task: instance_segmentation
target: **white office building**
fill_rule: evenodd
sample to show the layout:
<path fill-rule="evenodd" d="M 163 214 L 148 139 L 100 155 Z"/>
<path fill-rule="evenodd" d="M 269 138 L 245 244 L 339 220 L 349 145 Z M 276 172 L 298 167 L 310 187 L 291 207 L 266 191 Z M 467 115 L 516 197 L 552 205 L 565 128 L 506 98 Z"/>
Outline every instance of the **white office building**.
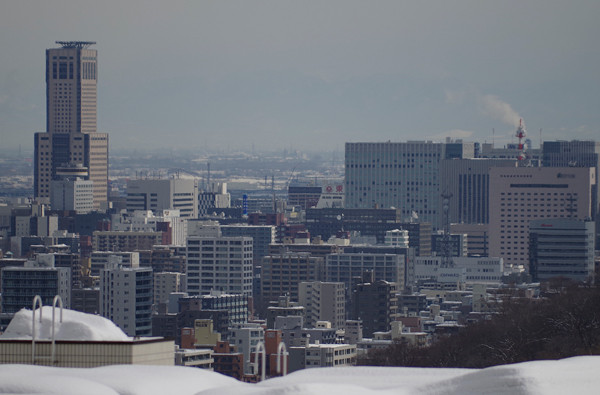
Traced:
<path fill-rule="evenodd" d="M 204 237 L 190 236 L 187 241 L 187 272 L 188 292 L 191 296 L 200 295 L 209 295 L 213 290 L 231 294 L 240 294 L 251 297 L 253 293 L 252 288 L 253 270 L 253 243 L 251 237 Z"/>
<path fill-rule="evenodd" d="M 443 257 L 415 257 L 414 262 L 414 278 L 408 279 L 412 283 L 430 280 L 440 283 L 463 283 L 468 285 L 477 284 L 501 284 L 504 273 L 504 264 L 502 258 L 479 257 L 452 257 L 452 266 L 448 267 L 443 267 Z"/>
<path fill-rule="evenodd" d="M 156 216 L 152 210 L 135 210 L 131 215 L 126 212 L 112 215 L 111 220 L 111 229 L 114 231 L 147 232 L 162 231 L 170 234 L 169 244 L 174 245 L 185 245 L 187 234 L 187 219 L 181 217 L 180 210 L 175 209 L 169 210 L 158 210 Z"/>
<path fill-rule="evenodd" d="M 100 280 L 100 315 L 111 320 L 129 336 L 151 336 L 152 328 L 153 278 L 152 268 L 129 268 L 117 265 L 102 270 Z"/>
<path fill-rule="evenodd" d="M 395 230 L 386 231 L 385 235 L 384 244 L 387 246 L 392 246 L 396 247 L 409 248 L 409 234 L 408 230 L 404 230 L 394 229 Z"/>
<path fill-rule="evenodd" d="M 196 184 L 194 179 L 136 179 L 127 181 L 127 211 L 144 210 L 152 210 L 155 214 L 159 211 L 174 209 L 179 210 L 181 218 L 197 218 L 198 214 L 198 198 Z"/>
<path fill-rule="evenodd" d="M 62 211 L 74 211 L 78 214 L 85 214 L 94 210 L 93 181 L 76 178 L 78 179 L 69 179 L 55 180 L 51 181 L 51 190 L 50 203 L 53 210 Z"/>
<path fill-rule="evenodd" d="M 103 270 L 115 265 L 120 265 L 124 267 L 133 268 L 139 267 L 139 252 L 123 252 L 101 251 L 93 251 L 90 257 L 90 275 L 94 277 L 99 277 L 102 271 Z"/>

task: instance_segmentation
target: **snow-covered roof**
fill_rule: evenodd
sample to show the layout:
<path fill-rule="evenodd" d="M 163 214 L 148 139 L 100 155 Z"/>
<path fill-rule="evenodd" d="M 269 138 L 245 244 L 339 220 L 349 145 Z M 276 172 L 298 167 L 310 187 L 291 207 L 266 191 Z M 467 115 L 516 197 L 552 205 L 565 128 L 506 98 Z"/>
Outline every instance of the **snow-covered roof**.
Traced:
<path fill-rule="evenodd" d="M 99 316 L 66 309 L 63 310 L 62 322 L 60 322 L 60 309 L 57 308 L 55 312 L 55 339 L 65 341 L 130 341 L 131 339 L 118 327 L 111 321 L 103 317 Z M 32 337 L 32 311 L 27 309 L 22 309 L 17 312 L 4 333 L 0 336 L 0 340 L 30 340 Z M 42 319 L 41 323 L 39 322 L 40 312 L 38 308 L 35 312 L 35 325 L 36 339 L 41 340 L 50 340 L 52 331 L 52 306 L 44 306 L 41 311 Z"/>

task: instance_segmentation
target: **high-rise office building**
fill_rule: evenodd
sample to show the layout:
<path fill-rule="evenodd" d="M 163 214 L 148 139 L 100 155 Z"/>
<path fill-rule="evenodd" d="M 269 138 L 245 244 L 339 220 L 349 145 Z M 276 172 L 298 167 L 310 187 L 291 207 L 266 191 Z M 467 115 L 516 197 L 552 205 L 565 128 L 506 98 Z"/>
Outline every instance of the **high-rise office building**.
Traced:
<path fill-rule="evenodd" d="M 445 194 L 451 196 L 448 201 L 450 223 L 487 224 L 489 220 L 489 168 L 494 167 L 516 167 L 517 159 L 494 159 L 472 158 L 470 159 L 449 159 L 440 161 L 440 190 Z"/>
<path fill-rule="evenodd" d="M 594 222 L 574 219 L 551 219 L 535 220 L 530 222 L 529 249 L 530 269 L 533 281 L 544 281 L 558 277 L 564 277 L 578 281 L 586 281 L 593 280 L 594 268 Z"/>
<path fill-rule="evenodd" d="M 594 168 L 597 176 L 600 170 L 600 142 L 594 141 L 585 141 L 573 140 L 571 141 L 548 141 L 543 143 L 543 158 L 542 163 L 544 167 L 585 167 Z M 596 243 L 600 243 L 600 207 L 599 186 L 597 182 L 593 187 L 592 205 L 593 209 L 592 214 L 592 219 L 595 219 L 596 227 Z"/>
<path fill-rule="evenodd" d="M 88 170 L 84 178 L 93 182 L 94 209 L 99 209 L 102 203 L 107 201 L 108 189 L 108 134 L 97 133 L 97 50 L 88 48 L 95 42 L 67 41 L 59 41 L 60 48 L 51 48 L 46 51 L 46 96 L 47 112 L 46 132 L 35 133 L 34 196 L 48 199 L 51 195 L 51 182 L 57 178 L 57 169 L 66 165 L 81 165 Z"/>
<path fill-rule="evenodd" d="M 153 277 L 152 268 L 126 267 L 117 264 L 113 264 L 101 271 L 100 280 L 100 315 L 111 320 L 117 325 L 129 336 L 151 336 L 152 330 Z"/>
<path fill-rule="evenodd" d="M 473 143 L 454 142 L 436 143 L 429 141 L 411 141 L 400 143 L 345 143 L 346 208 L 398 208 L 404 218 L 411 218 L 432 223 L 435 230 L 442 226 L 442 216 L 440 212 L 441 192 L 440 161 L 444 159 L 463 158 L 472 158 L 474 154 Z"/>
<path fill-rule="evenodd" d="M 507 266 L 517 265 L 527 267 L 529 262 L 529 246 L 528 239 L 530 222 L 537 219 L 559 218 L 583 220 L 592 216 L 592 192 L 596 182 L 595 168 L 525 167 L 510 168 L 506 167 L 491 167 L 490 172 L 490 196 L 489 206 L 495 209 L 490 210 L 489 233 L 489 257 L 503 257 Z"/>

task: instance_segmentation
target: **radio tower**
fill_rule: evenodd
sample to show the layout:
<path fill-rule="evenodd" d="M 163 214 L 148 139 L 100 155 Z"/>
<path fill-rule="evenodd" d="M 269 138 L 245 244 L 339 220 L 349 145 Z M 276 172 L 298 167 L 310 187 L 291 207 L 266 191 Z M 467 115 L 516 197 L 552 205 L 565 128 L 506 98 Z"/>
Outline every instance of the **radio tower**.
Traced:
<path fill-rule="evenodd" d="M 450 231 L 450 225 L 449 208 L 450 200 L 453 195 L 447 192 L 442 193 L 443 203 L 444 227 L 443 241 L 442 244 L 442 263 L 440 267 L 449 268 L 454 266 L 452 256 L 451 240 Z"/>
<path fill-rule="evenodd" d="M 518 146 L 519 152 L 517 159 L 520 161 L 526 159 L 525 148 L 523 141 L 526 136 L 526 131 L 521 118 L 520 121 L 519 126 L 518 128 L 515 135 L 519 140 Z"/>

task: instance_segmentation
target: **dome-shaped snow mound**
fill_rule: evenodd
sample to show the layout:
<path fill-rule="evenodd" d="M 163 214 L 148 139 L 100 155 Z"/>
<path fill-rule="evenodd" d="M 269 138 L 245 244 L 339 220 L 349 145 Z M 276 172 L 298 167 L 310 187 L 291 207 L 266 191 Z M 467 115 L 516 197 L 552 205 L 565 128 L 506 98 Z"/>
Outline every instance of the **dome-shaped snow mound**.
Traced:
<path fill-rule="evenodd" d="M 111 321 L 103 317 L 66 309 L 63 310 L 62 323 L 60 320 L 60 309 L 55 309 L 55 339 L 69 341 L 126 341 L 131 339 Z M 4 334 L 0 335 L 0 339 L 24 339 L 28 340 L 32 338 L 32 311 L 27 309 L 21 309 L 14 317 L 8 326 Z M 38 308 L 35 312 L 35 325 L 36 339 L 44 340 L 50 340 L 52 335 L 52 307 L 45 305 L 42 309 L 42 322 L 40 323 L 40 312 Z"/>

